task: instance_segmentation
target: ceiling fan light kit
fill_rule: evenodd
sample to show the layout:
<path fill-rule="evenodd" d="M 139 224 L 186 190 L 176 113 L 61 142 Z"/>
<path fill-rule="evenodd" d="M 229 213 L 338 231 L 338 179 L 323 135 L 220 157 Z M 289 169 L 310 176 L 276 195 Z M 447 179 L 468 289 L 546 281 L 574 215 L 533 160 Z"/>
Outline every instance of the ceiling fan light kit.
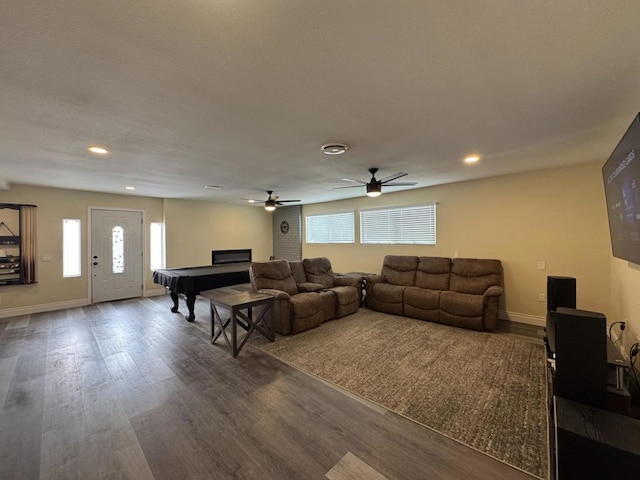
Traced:
<path fill-rule="evenodd" d="M 413 186 L 417 184 L 417 182 L 395 182 L 395 180 L 408 174 L 404 172 L 400 172 L 390 175 L 379 180 L 375 178 L 375 174 L 378 172 L 378 168 L 371 168 L 368 170 L 371 175 L 370 181 L 366 182 L 361 180 L 345 178 L 341 180 L 357 183 L 359 185 L 353 185 L 342 187 L 334 187 L 337 189 L 358 187 L 365 186 L 366 188 L 366 195 L 370 197 L 376 197 L 382 194 L 382 185 L 395 186 Z"/>
<path fill-rule="evenodd" d="M 366 195 L 370 197 L 377 197 L 381 195 L 381 184 L 378 182 L 374 183 L 370 183 L 366 185 L 366 189 L 367 191 Z"/>
<path fill-rule="evenodd" d="M 272 195 L 274 191 L 267 191 L 268 195 L 268 199 L 264 202 L 264 206 L 265 210 L 271 212 L 276 210 L 276 207 L 282 205 L 286 203 L 296 202 L 300 202 L 300 200 L 279 200 L 277 195 Z M 254 199 L 243 198 L 242 200 L 246 200 L 249 204 L 253 204 L 262 202 Z"/>

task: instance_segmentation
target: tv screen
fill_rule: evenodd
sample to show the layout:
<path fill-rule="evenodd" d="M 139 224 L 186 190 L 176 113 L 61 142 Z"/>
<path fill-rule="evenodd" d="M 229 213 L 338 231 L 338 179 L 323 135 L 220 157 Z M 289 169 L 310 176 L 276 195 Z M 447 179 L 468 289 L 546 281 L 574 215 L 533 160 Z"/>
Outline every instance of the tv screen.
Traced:
<path fill-rule="evenodd" d="M 640 114 L 638 114 L 607 161 L 602 168 L 604 183 L 613 256 L 623 259 L 636 264 L 640 264 L 640 159 L 636 157 L 640 154 Z"/>

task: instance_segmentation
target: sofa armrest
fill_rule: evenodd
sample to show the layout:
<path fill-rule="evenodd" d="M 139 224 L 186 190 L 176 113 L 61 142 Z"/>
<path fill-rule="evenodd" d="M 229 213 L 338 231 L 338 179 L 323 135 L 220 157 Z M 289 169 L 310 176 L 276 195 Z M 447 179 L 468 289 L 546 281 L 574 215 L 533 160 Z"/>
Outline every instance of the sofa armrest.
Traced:
<path fill-rule="evenodd" d="M 274 300 L 290 300 L 291 296 L 287 293 L 283 291 L 274 289 L 259 289 L 258 292 L 274 296 Z"/>
<path fill-rule="evenodd" d="M 314 292 L 322 290 L 325 288 L 322 284 L 309 282 L 306 282 L 302 283 L 298 283 L 297 286 L 299 291 L 302 292 Z"/>
<path fill-rule="evenodd" d="M 366 284 L 382 283 L 386 283 L 386 279 L 384 276 L 376 274 L 371 274 L 373 275 L 366 275 L 362 278 L 368 283 Z"/>
<path fill-rule="evenodd" d="M 362 285 L 362 277 L 358 276 L 336 275 L 334 278 L 334 286 L 352 286 L 358 289 L 360 289 Z"/>
<path fill-rule="evenodd" d="M 271 324 L 273 329 L 278 333 L 282 335 L 288 335 L 292 332 L 293 326 L 291 304 L 291 296 L 286 292 L 279 290 L 266 288 L 258 290 L 258 292 L 272 295 L 274 298 L 273 308 L 271 314 Z"/>
<path fill-rule="evenodd" d="M 489 287 L 484 293 L 484 297 L 498 297 L 502 296 L 503 292 L 503 288 L 499 286 L 493 286 Z"/>

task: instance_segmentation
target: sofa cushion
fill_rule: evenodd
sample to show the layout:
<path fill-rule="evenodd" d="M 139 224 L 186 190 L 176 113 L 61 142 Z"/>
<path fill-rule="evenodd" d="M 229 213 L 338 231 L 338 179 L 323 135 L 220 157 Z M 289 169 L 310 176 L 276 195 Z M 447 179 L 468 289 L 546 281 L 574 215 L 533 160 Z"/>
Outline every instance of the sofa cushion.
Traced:
<path fill-rule="evenodd" d="M 441 322 L 451 325 L 478 330 L 483 330 L 484 297 L 481 295 L 468 294 L 449 291 L 443 291 L 440 297 L 440 318 Z"/>
<path fill-rule="evenodd" d="M 336 296 L 331 290 L 325 290 L 314 293 L 319 296 L 321 300 L 323 313 L 323 322 L 330 320 L 337 317 L 336 311 L 337 312 L 339 308 Z"/>
<path fill-rule="evenodd" d="M 415 285 L 417 287 L 434 290 L 449 290 L 451 267 L 451 259 L 442 257 L 419 257 L 416 274 Z"/>
<path fill-rule="evenodd" d="M 377 311 L 399 315 L 403 315 L 403 294 L 406 287 L 399 285 L 394 285 L 386 283 L 376 283 L 371 286 L 373 293 L 367 300 L 367 304 L 373 309 Z"/>
<path fill-rule="evenodd" d="M 320 325 L 324 320 L 325 312 L 323 306 L 323 298 L 317 293 L 300 293 L 291 297 L 292 319 L 292 333 L 296 334 L 300 332 Z"/>
<path fill-rule="evenodd" d="M 296 284 L 300 284 L 308 282 L 302 261 L 289 261 L 289 265 L 291 270 L 292 275 L 296 283 Z"/>
<path fill-rule="evenodd" d="M 416 271 L 418 263 L 418 256 L 385 255 L 383 262 L 383 265 L 381 273 L 389 284 L 407 286 L 414 286 L 415 282 Z"/>
<path fill-rule="evenodd" d="M 407 316 L 435 322 L 439 322 L 440 300 L 441 291 L 437 290 L 432 290 L 415 287 L 407 287 L 404 292 L 404 314 Z"/>
<path fill-rule="evenodd" d="M 330 288 L 334 286 L 334 274 L 332 269 L 330 260 L 326 257 L 318 257 L 314 258 L 305 258 L 302 262 L 306 276 L 308 282 L 323 284 L 325 288 Z"/>
<path fill-rule="evenodd" d="M 250 269 L 250 277 L 253 288 L 257 290 L 268 289 L 272 289 L 284 291 L 290 295 L 294 295 L 298 293 L 298 289 L 287 260 L 277 260 L 266 262 L 252 262 Z"/>
<path fill-rule="evenodd" d="M 360 304 L 360 295 L 357 287 L 351 286 L 335 286 L 328 290 L 334 294 L 336 298 L 336 311 L 335 318 L 340 318 L 357 311 Z"/>
<path fill-rule="evenodd" d="M 500 260 L 460 258 L 453 258 L 452 265 L 450 284 L 449 290 L 460 293 L 482 295 L 490 286 L 500 286 L 502 275 L 502 268 Z"/>
<path fill-rule="evenodd" d="M 456 315 L 471 317 L 482 316 L 484 305 L 484 300 L 482 295 L 467 294 L 449 291 L 442 291 L 440 297 L 440 308 L 444 311 Z"/>

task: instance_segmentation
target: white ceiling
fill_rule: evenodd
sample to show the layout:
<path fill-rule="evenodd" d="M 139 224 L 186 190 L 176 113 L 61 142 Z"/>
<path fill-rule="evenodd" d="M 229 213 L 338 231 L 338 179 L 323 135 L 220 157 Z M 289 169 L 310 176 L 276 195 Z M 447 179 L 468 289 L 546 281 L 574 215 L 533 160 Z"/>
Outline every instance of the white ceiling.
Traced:
<path fill-rule="evenodd" d="M 266 189 L 283 198 L 310 203 L 364 195 L 364 187 L 334 190 L 347 184 L 341 178 L 369 179 L 368 168 L 379 167 L 379 178 L 402 170 L 409 174 L 401 180 L 418 182 L 418 187 L 583 162 L 605 161 L 640 108 L 640 2 L 636 0 L 288 0 L 112 0 L 105 2 L 81 0 L 27 0 L 3 3 L 0 9 L 0 181 L 124 194 L 126 185 L 136 186 L 135 195 L 242 203 L 241 197 L 266 199 Z M 351 148 L 342 156 L 324 156 L 319 147 L 326 142 L 344 142 Z M 465 166 L 461 159 L 470 152 L 481 152 L 483 159 L 476 167 Z M 105 145 L 111 153 L 102 159 L 87 152 L 88 145 Z M 205 183 L 223 186 L 222 191 L 204 190 Z"/>

